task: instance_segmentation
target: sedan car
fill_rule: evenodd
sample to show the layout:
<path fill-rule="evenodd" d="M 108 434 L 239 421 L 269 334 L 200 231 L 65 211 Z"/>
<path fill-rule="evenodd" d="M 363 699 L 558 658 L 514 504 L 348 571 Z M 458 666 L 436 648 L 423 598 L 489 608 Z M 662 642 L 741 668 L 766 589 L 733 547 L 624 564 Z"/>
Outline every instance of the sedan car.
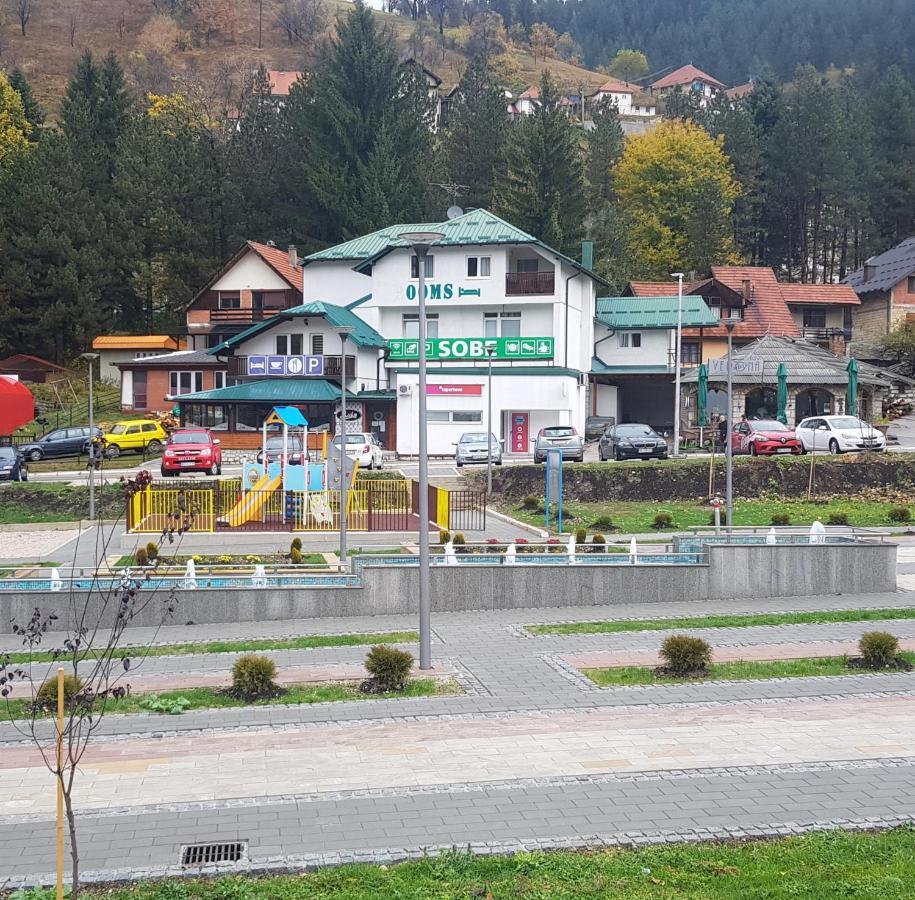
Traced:
<path fill-rule="evenodd" d="M 668 454 L 668 448 L 666 440 L 648 425 L 628 423 L 608 427 L 600 439 L 598 450 L 600 460 L 636 458 L 647 459 L 651 458 L 666 459 Z"/>
<path fill-rule="evenodd" d="M 868 450 L 882 451 L 886 450 L 886 438 L 881 432 L 862 420 L 852 416 L 842 415 L 825 415 L 803 419 L 796 427 L 796 434 L 807 451 L 828 451 L 834 454 L 845 452 Z"/>
<path fill-rule="evenodd" d="M 88 453 L 88 446 L 90 434 L 90 426 L 73 426 L 54 429 L 35 441 L 22 445 L 18 449 L 29 460 L 37 462 L 43 459 L 57 458 L 69 456 L 77 456 L 82 453 Z M 101 429 L 95 428 L 96 435 L 101 436 Z"/>
<path fill-rule="evenodd" d="M 28 469 L 26 458 L 22 452 L 13 447 L 7 446 L 0 446 L 0 480 L 19 481 L 23 482 L 28 481 Z"/>
<path fill-rule="evenodd" d="M 346 438 L 346 453 L 347 457 L 359 463 L 360 468 L 373 469 L 383 469 L 383 449 L 373 434 L 367 433 L 347 433 Z M 329 452 L 339 458 L 340 448 L 340 434 L 333 438 Z"/>
<path fill-rule="evenodd" d="M 537 437 L 533 439 L 534 447 L 534 463 L 542 463 L 546 461 L 547 451 L 555 449 L 561 451 L 562 459 L 582 462 L 584 457 L 584 442 L 582 436 L 578 434 L 575 428 L 570 426 L 548 426 L 540 430 Z"/>
<path fill-rule="evenodd" d="M 585 423 L 585 441 L 597 440 L 603 435 L 607 428 L 615 424 L 615 417 L 611 416 L 605 416 L 593 415 L 587 417 Z"/>
<path fill-rule="evenodd" d="M 286 443 L 288 465 L 302 465 L 305 459 L 301 435 L 288 435 Z M 282 435 L 269 435 L 266 440 L 267 463 L 281 462 L 283 456 L 284 440 Z M 259 465 L 264 463 L 263 446 L 257 453 L 256 461 Z"/>
<path fill-rule="evenodd" d="M 114 424 L 103 434 L 103 439 L 106 455 L 112 458 L 119 456 L 121 452 L 130 451 L 141 453 L 157 454 L 162 448 L 168 437 L 168 433 L 158 421 L 146 419 L 123 420 Z"/>
<path fill-rule="evenodd" d="M 167 440 L 161 463 L 161 473 L 164 478 L 178 475 L 183 471 L 202 471 L 214 476 L 221 474 L 222 453 L 219 442 L 208 429 L 181 428 L 174 431 Z"/>
<path fill-rule="evenodd" d="M 493 434 L 487 434 L 483 432 L 467 432 L 462 435 L 456 444 L 455 459 L 457 467 L 462 467 L 466 464 L 477 463 L 487 463 L 491 457 L 494 465 L 502 466 L 502 442 Z"/>
<path fill-rule="evenodd" d="M 753 456 L 764 455 L 789 454 L 798 455 L 805 452 L 803 445 L 791 428 L 776 420 L 749 420 L 738 424 L 734 429 L 731 436 L 733 453 L 748 453 Z"/>

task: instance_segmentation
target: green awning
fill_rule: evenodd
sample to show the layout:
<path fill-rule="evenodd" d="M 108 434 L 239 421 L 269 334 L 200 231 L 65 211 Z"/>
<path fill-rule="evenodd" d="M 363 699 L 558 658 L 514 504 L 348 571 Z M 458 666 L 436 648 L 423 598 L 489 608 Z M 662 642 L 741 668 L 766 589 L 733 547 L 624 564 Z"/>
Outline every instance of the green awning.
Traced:
<path fill-rule="evenodd" d="M 171 400 L 181 403 L 260 403 L 283 404 L 333 402 L 340 398 L 341 392 L 338 384 L 322 379 L 288 378 L 277 378 L 245 382 L 222 388 L 171 397 Z"/>

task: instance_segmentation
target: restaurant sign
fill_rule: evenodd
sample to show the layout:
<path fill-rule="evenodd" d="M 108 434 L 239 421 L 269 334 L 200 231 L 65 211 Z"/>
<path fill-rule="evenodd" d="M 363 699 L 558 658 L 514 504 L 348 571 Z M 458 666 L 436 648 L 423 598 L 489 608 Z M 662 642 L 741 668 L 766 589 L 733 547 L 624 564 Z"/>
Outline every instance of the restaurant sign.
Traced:
<path fill-rule="evenodd" d="M 488 359 L 487 346 L 496 348 L 491 358 L 498 361 L 552 359 L 554 355 L 554 337 L 531 337 L 529 338 L 455 338 L 427 339 L 426 344 L 426 358 L 431 361 L 447 361 L 464 360 L 481 361 Z M 393 361 L 414 361 L 419 359 L 419 341 L 415 339 L 395 339 L 388 341 L 388 360 Z"/>

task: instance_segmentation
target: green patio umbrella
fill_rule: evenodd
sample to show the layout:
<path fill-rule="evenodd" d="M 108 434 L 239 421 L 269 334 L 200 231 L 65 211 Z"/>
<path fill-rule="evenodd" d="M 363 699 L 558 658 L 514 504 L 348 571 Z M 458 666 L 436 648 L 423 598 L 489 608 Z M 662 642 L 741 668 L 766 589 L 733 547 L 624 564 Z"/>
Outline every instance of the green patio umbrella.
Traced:
<path fill-rule="evenodd" d="M 852 416 L 856 416 L 858 382 L 858 374 L 859 368 L 856 359 L 852 358 L 847 365 L 848 380 L 846 396 L 846 414 Z"/>
<path fill-rule="evenodd" d="M 787 385 L 788 373 L 787 365 L 783 362 L 779 364 L 777 372 L 778 383 L 777 392 L 777 409 L 776 418 L 780 423 L 787 424 L 788 384 Z"/>
<path fill-rule="evenodd" d="M 706 364 L 700 364 L 698 372 L 697 399 L 697 408 L 698 426 L 703 427 L 708 426 L 707 411 L 708 387 L 708 370 Z"/>

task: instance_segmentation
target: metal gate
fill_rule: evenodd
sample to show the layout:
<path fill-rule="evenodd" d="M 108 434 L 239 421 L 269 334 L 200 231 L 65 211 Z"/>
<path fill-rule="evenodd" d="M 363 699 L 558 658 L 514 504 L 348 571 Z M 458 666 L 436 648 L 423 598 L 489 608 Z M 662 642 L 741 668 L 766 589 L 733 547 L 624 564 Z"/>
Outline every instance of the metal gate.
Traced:
<path fill-rule="evenodd" d="M 468 490 L 454 490 L 448 492 L 448 528 L 451 532 L 482 531 L 486 529 L 486 496 L 484 492 Z"/>
<path fill-rule="evenodd" d="M 366 492 L 366 503 L 368 526 L 369 531 L 409 531 L 412 526 L 412 497 L 409 483 L 405 480 L 385 479 L 383 480 L 367 480 L 359 482 L 360 487 Z"/>

